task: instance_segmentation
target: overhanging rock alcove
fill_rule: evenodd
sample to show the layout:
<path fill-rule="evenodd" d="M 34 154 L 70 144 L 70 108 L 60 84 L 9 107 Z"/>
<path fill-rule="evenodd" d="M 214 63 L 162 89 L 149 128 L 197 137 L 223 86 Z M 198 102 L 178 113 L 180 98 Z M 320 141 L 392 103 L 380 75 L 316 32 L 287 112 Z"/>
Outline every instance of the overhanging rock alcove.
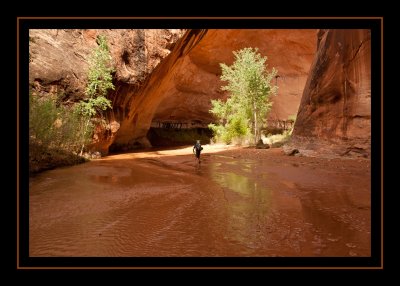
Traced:
<path fill-rule="evenodd" d="M 220 90 L 223 83 L 220 79 L 221 70 L 219 63 L 232 64 L 234 57 L 232 52 L 247 47 L 258 48 L 261 54 L 268 57 L 268 68 L 276 67 L 279 75 L 274 81 L 279 87 L 278 96 L 273 98 L 273 107 L 268 118 L 270 126 L 278 126 L 292 115 L 296 115 L 311 63 L 316 52 L 317 30 L 189 30 L 175 45 L 169 56 L 164 59 L 138 90 L 127 84 L 120 85 L 115 95 L 119 98 L 117 108 L 123 112 L 119 117 L 121 126 L 111 146 L 111 150 L 127 150 L 137 147 L 143 147 L 152 146 L 147 137 L 154 138 L 154 136 L 147 136 L 150 128 L 166 128 L 201 129 L 206 130 L 207 125 L 214 120 L 212 115 L 208 112 L 211 106 L 211 99 L 225 98 L 226 94 Z"/>

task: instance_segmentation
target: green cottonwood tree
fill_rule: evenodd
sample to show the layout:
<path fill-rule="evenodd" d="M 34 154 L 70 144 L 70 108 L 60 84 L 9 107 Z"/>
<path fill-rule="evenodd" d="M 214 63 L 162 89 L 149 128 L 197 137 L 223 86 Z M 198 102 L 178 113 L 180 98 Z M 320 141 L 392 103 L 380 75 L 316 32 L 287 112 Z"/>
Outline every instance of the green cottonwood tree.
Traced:
<path fill-rule="evenodd" d="M 98 46 L 93 51 L 89 59 L 89 67 L 87 87 L 85 91 L 87 98 L 79 103 L 76 110 L 87 119 L 82 133 L 82 145 L 80 154 L 82 155 L 86 140 L 88 136 L 88 130 L 90 130 L 91 118 L 96 116 L 99 112 L 102 116 L 102 112 L 108 108 L 112 108 L 111 101 L 105 97 L 109 89 L 114 89 L 114 86 L 112 82 L 112 73 L 114 69 L 112 65 L 112 60 L 108 46 L 107 41 L 105 36 L 99 35 L 97 38 Z"/>
<path fill-rule="evenodd" d="M 251 130 L 254 137 L 255 144 L 261 137 L 260 131 L 263 124 L 265 123 L 267 115 L 272 105 L 270 98 L 271 95 L 276 94 L 277 86 L 274 86 L 270 83 L 277 73 L 276 69 L 272 68 L 271 72 L 267 72 L 267 57 L 262 57 L 258 52 L 257 48 L 245 48 L 238 51 L 234 51 L 235 61 L 230 67 L 225 64 L 220 64 L 222 71 L 221 80 L 228 82 L 222 89 L 229 92 L 227 101 L 223 102 L 220 100 L 212 100 L 212 109 L 209 111 L 214 114 L 219 120 L 219 124 L 210 124 L 209 127 L 228 144 L 233 137 L 240 137 L 247 134 Z"/>

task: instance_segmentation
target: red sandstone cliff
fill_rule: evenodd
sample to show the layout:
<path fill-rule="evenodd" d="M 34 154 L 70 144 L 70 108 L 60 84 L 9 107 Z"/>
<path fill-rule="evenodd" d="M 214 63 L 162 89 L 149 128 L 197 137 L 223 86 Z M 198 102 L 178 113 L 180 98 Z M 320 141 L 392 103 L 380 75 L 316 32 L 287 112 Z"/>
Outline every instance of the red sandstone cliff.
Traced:
<path fill-rule="evenodd" d="M 370 30 L 320 30 L 318 34 L 318 50 L 311 69 L 303 94 L 292 138 L 292 146 L 304 152 L 329 152 L 341 155 L 348 155 L 352 153 L 366 157 L 370 155 L 371 129 L 371 53 Z"/>
<path fill-rule="evenodd" d="M 309 69 L 316 50 L 316 30 L 189 30 L 183 35 L 183 30 L 30 30 L 30 60 L 29 78 L 37 93 L 64 93 L 67 101 L 73 102 L 82 97 L 88 68 L 87 58 L 96 44 L 96 35 L 102 34 L 107 36 L 116 72 L 114 77 L 115 91 L 110 92 L 109 97 L 113 103 L 113 109 L 108 111 L 109 129 L 105 130 L 100 127 L 95 131 L 93 149 L 107 153 L 111 144 L 116 149 L 129 149 L 136 146 L 148 146 L 147 134 L 152 122 L 165 121 L 197 122 L 207 124 L 213 120 L 209 112 L 211 99 L 222 98 L 226 95 L 219 90 L 222 84 L 219 78 L 221 72 L 219 63 L 231 64 L 234 58 L 232 52 L 245 47 L 257 47 L 262 55 L 268 57 L 269 68 L 276 67 L 280 75 L 275 82 L 279 87 L 278 96 L 273 98 L 274 104 L 270 116 L 271 120 L 284 119 L 297 112 L 303 87 L 306 81 Z"/>
<path fill-rule="evenodd" d="M 89 55 L 96 46 L 96 37 L 100 34 L 106 36 L 115 69 L 114 81 L 117 89 L 113 97 L 114 110 L 109 110 L 107 116 L 110 122 L 108 130 L 98 126 L 94 138 L 93 150 L 99 150 L 107 154 L 108 149 L 119 129 L 122 117 L 114 115 L 121 110 L 114 104 L 117 98 L 122 102 L 126 103 L 129 99 L 118 93 L 120 85 L 129 85 L 132 90 L 138 90 L 161 61 L 168 56 L 177 40 L 184 34 L 185 30 L 175 29 L 148 29 L 86 30 L 70 29 L 60 30 L 32 29 L 29 33 L 29 83 L 34 89 L 34 93 L 42 95 L 55 94 L 62 95 L 65 103 L 74 103 L 83 97 L 87 80 L 88 62 Z M 123 109 L 129 109 L 129 106 L 124 105 Z"/>
<path fill-rule="evenodd" d="M 121 86 L 119 98 L 126 100 L 117 102 L 121 113 L 119 117 L 121 121 L 121 128 L 117 135 L 113 144 L 115 148 L 129 148 L 136 144 L 149 145 L 146 138 L 146 134 L 152 123 L 171 121 L 186 122 L 190 128 L 192 122 L 200 122 L 204 126 L 214 120 L 209 112 L 211 105 L 210 100 L 225 97 L 220 88 L 223 84 L 219 78 L 221 71 L 219 63 L 232 64 L 234 57 L 232 52 L 245 47 L 257 47 L 262 55 L 268 57 L 268 68 L 274 67 L 278 69 L 279 77 L 276 82 L 279 87 L 278 96 L 273 98 L 274 104 L 271 111 L 270 120 L 287 119 L 289 115 L 296 114 L 304 85 L 306 81 L 309 69 L 316 50 L 316 30 L 228 30 L 190 30 L 179 40 L 171 53 L 157 68 L 143 87 L 138 91 L 127 85 Z"/>
<path fill-rule="evenodd" d="M 114 77 L 116 81 L 139 86 L 154 69 L 169 53 L 174 44 L 183 34 L 185 30 L 173 29 L 135 29 L 125 30 L 121 29 L 113 30 L 86 30 L 70 29 L 60 30 L 32 29 L 29 33 L 29 50 L 30 54 L 29 73 L 29 82 L 38 86 L 40 93 L 56 89 L 60 92 L 66 93 L 66 96 L 72 99 L 82 97 L 86 85 L 89 56 L 96 44 L 97 35 L 106 35 L 116 73 Z"/>
<path fill-rule="evenodd" d="M 272 98 L 274 105 L 270 115 L 270 119 L 287 119 L 288 115 L 296 114 L 304 85 L 306 81 L 309 69 L 316 50 L 316 30 L 208 30 L 202 39 L 189 53 L 181 63 L 175 67 L 174 71 L 176 75 L 170 85 L 174 85 L 173 91 L 162 102 L 156 112 L 154 120 L 165 120 L 170 117 L 180 120 L 190 119 L 189 114 L 195 119 L 208 123 L 213 119 L 208 112 L 211 106 L 210 99 L 221 98 L 220 86 L 225 84 L 218 79 L 221 73 L 220 63 L 232 64 L 234 57 L 232 52 L 247 47 L 257 47 L 262 55 L 268 57 L 267 63 L 270 70 L 273 66 L 279 70 L 279 77 L 274 81 L 279 87 L 279 96 Z"/>

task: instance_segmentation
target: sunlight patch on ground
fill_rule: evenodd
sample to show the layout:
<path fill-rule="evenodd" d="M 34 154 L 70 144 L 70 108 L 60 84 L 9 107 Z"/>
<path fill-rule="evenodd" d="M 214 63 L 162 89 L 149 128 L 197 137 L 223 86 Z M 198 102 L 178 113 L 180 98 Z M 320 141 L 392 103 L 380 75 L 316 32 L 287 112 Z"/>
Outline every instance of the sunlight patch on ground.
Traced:
<path fill-rule="evenodd" d="M 151 158 L 163 156 L 189 155 L 192 155 L 192 146 L 187 146 L 189 147 L 170 149 L 156 149 L 142 150 L 138 152 L 127 153 L 107 156 L 99 160 L 120 160 L 124 159 L 145 158 Z M 202 154 L 218 153 L 218 152 L 235 149 L 242 148 L 239 146 L 220 144 L 207 144 L 203 145 L 203 149 Z"/>

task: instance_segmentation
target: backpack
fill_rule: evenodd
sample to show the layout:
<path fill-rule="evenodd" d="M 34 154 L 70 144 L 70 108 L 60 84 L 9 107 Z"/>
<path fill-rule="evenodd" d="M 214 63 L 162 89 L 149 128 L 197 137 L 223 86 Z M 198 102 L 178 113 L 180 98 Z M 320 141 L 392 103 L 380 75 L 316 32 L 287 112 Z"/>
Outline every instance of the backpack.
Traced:
<path fill-rule="evenodd" d="M 203 150 L 203 146 L 202 148 L 201 144 L 197 143 L 196 142 L 195 147 L 196 151 L 200 151 Z"/>

